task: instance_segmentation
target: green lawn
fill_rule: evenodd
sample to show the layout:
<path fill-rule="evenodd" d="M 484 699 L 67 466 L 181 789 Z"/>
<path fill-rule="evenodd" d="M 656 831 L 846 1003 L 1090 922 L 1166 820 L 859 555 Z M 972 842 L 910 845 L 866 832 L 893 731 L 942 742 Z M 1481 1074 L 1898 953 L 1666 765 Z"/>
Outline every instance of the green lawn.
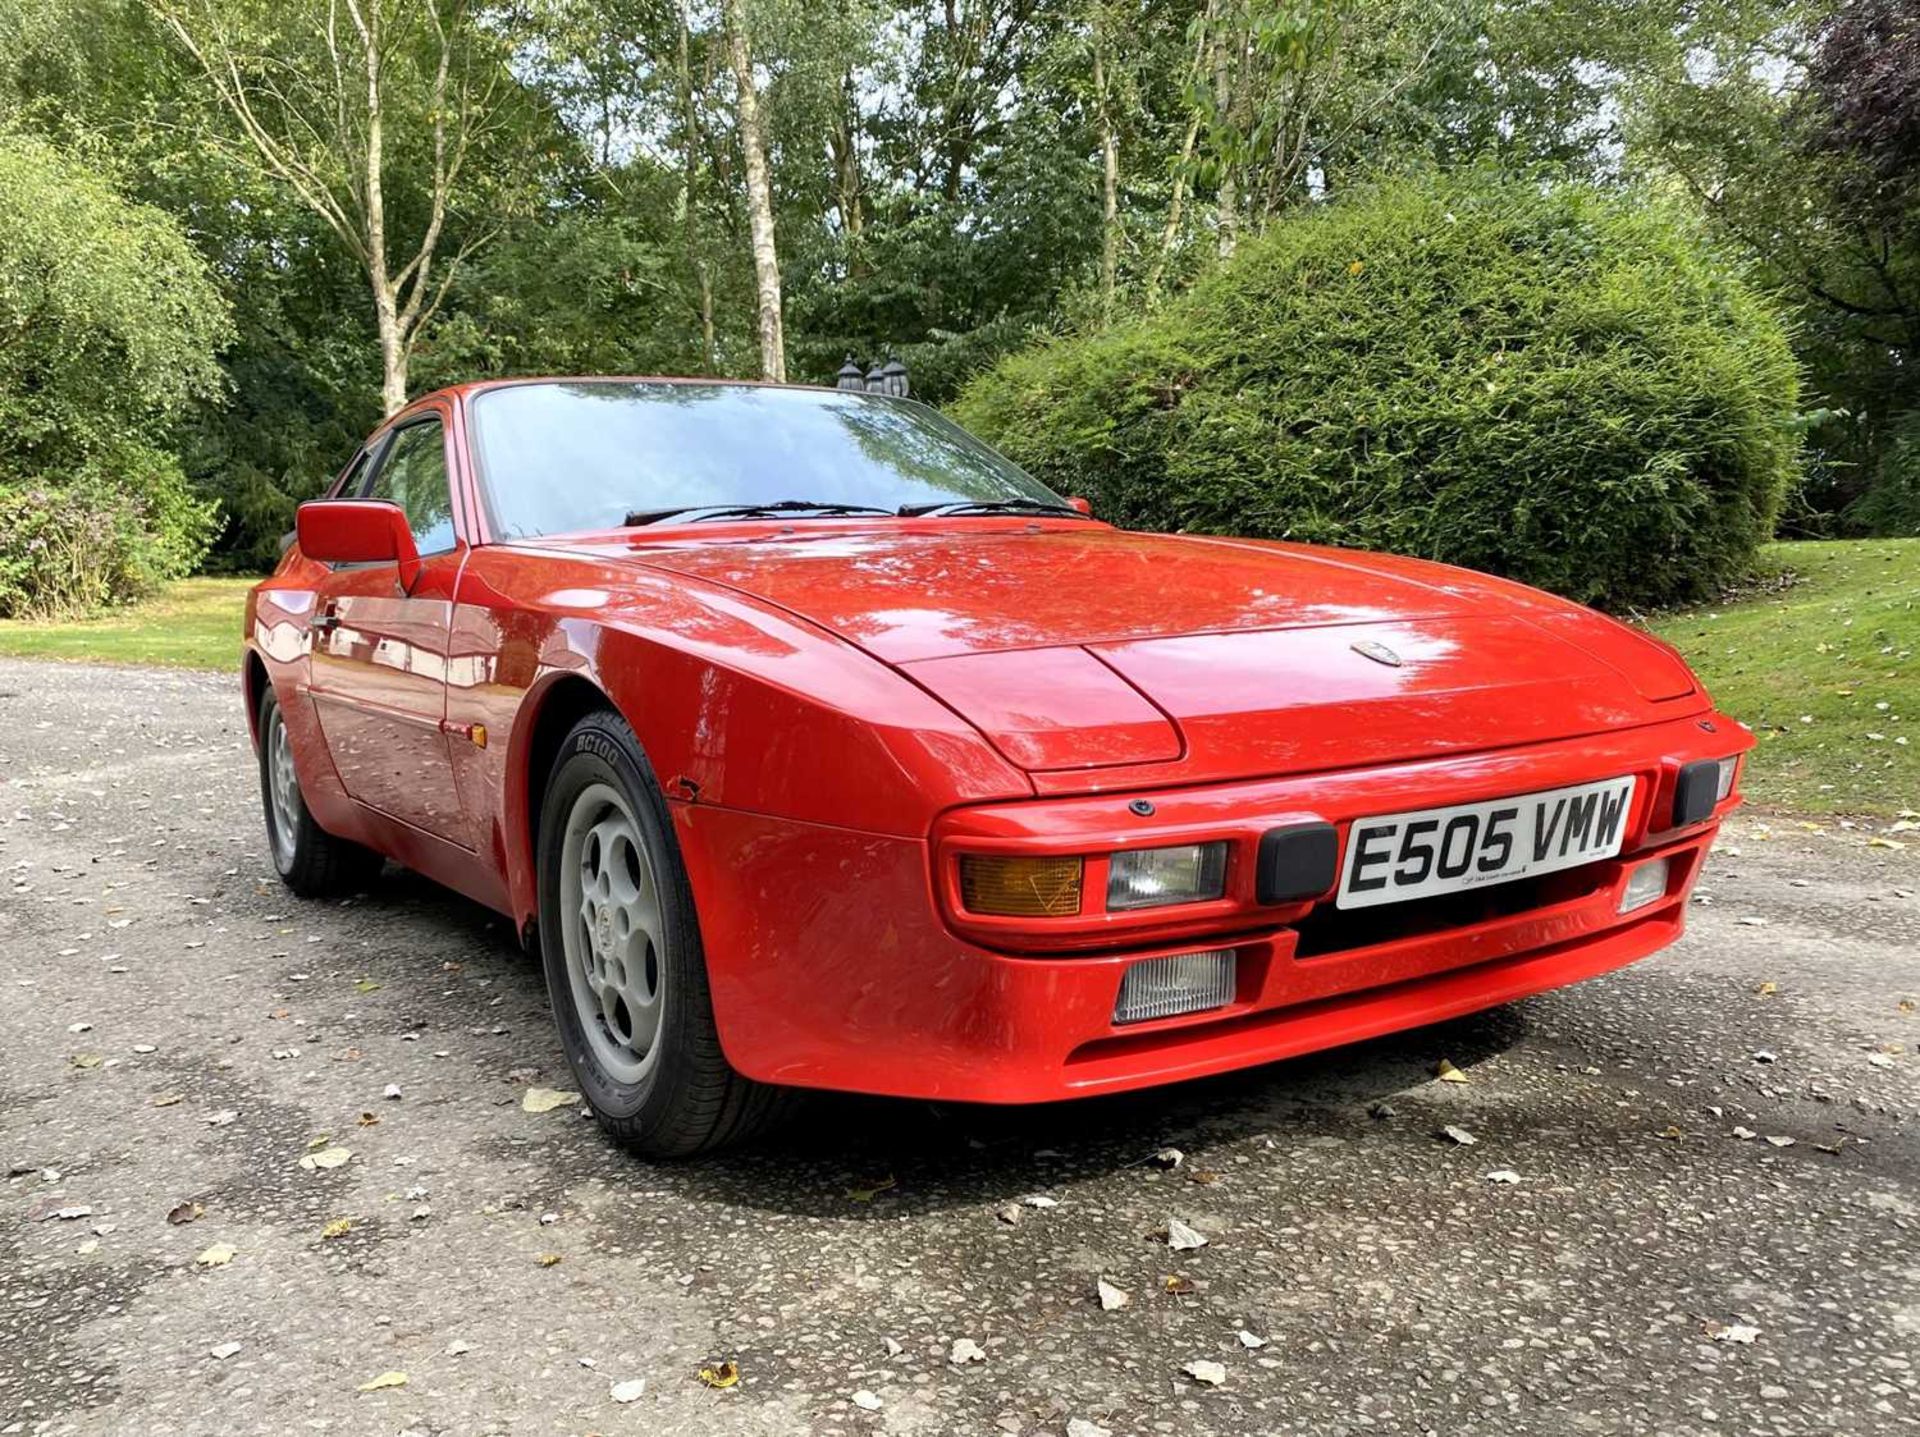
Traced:
<path fill-rule="evenodd" d="M 1790 810 L 1891 815 L 1920 808 L 1920 545 L 1920 539 L 1779 543 L 1764 550 L 1763 565 L 1775 577 L 1741 598 L 1659 618 L 1651 626 L 1687 654 L 1723 710 L 1751 726 L 1759 739 L 1745 787 L 1751 802 Z"/>
<path fill-rule="evenodd" d="M 96 619 L 50 623 L 0 620 L 0 654 L 211 669 L 238 670 L 244 596 L 254 580 L 245 578 L 195 578 L 171 585 L 161 596 L 135 607 Z"/>
<path fill-rule="evenodd" d="M 1760 739 L 1745 787 L 1757 804 L 1800 811 L 1891 815 L 1920 805 L 1920 539 L 1775 544 L 1764 552 L 1765 581 L 1730 601 L 1661 617 L 1651 626 L 1686 652 L 1724 709 L 1753 727 Z M 241 607 L 248 579 L 198 579 L 181 582 L 153 601 L 110 618 L 46 625 L 0 621 L 0 654 L 227 669 L 237 664 Z"/>

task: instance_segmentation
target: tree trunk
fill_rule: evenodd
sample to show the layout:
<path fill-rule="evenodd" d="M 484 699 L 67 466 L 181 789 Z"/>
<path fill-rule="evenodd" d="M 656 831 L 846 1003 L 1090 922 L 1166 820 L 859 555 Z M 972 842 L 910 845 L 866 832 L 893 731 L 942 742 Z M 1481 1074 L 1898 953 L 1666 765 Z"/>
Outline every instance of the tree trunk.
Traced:
<path fill-rule="evenodd" d="M 1237 241 L 1238 219 L 1238 199 L 1233 157 L 1222 155 L 1217 204 L 1217 236 L 1219 258 L 1230 258 Z M 1227 129 L 1231 130 L 1237 109 L 1231 59 L 1224 27 L 1216 34 L 1213 52 L 1213 71 L 1216 113 L 1221 116 Z"/>
<path fill-rule="evenodd" d="M 389 417 L 405 406 L 407 395 L 407 342 L 399 316 L 397 288 L 391 281 L 387 262 L 383 180 L 384 146 L 380 34 L 377 9 L 368 16 L 368 28 L 363 34 L 366 68 L 367 110 L 364 169 L 366 240 L 366 266 L 376 312 L 378 341 L 382 360 L 382 414 Z"/>
<path fill-rule="evenodd" d="M 701 146 L 701 130 L 691 71 L 690 50 L 690 25 L 686 0 L 677 2 L 677 76 L 683 128 L 683 239 L 685 259 L 697 285 L 702 336 L 701 373 L 712 374 L 716 363 L 713 326 L 711 281 L 700 243 L 698 170 Z"/>
<path fill-rule="evenodd" d="M 1117 215 L 1119 165 L 1117 136 L 1107 87 L 1103 53 L 1104 41 L 1097 28 L 1093 49 L 1093 82 L 1097 98 L 1103 165 L 1103 231 L 1100 279 L 1100 303 L 1102 324 L 1111 323 L 1115 297 L 1120 236 Z M 1096 18 L 1096 28 L 1102 24 Z"/>
<path fill-rule="evenodd" d="M 736 81 L 738 120 L 745 168 L 758 304 L 758 326 L 763 378 L 776 383 L 786 382 L 781 290 L 768 163 L 752 64 L 745 0 L 727 0 L 726 12 L 730 51 Z"/>
<path fill-rule="evenodd" d="M 1147 275 L 1144 288 L 1146 304 L 1151 307 L 1157 303 L 1164 274 L 1178 239 L 1183 212 L 1188 174 L 1191 167 L 1201 122 L 1201 111 L 1196 105 L 1190 115 L 1174 176 L 1168 209 L 1159 248 Z M 1197 87 L 1205 73 L 1207 48 L 1217 15 L 1218 0 L 1208 0 L 1199 22 L 1192 67 L 1192 80 Z"/>

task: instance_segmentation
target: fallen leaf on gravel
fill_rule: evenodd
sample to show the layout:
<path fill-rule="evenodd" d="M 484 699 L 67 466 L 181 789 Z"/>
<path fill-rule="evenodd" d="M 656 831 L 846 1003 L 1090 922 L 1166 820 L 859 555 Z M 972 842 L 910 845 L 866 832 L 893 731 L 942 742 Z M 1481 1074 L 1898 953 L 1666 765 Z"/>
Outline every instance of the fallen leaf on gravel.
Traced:
<path fill-rule="evenodd" d="M 1752 1345 L 1761 1331 L 1756 1326 L 1737 1324 L 1729 1324 L 1713 1331 L 1711 1335 L 1714 1341 L 1745 1345 Z"/>
<path fill-rule="evenodd" d="M 472 1345 L 467 1341 L 460 1339 L 455 1339 L 448 1344 L 444 1351 L 446 1356 L 458 1356 L 466 1354 L 472 1350 Z"/>
<path fill-rule="evenodd" d="M 858 1203 L 872 1203 L 878 1195 L 896 1187 L 896 1179 L 890 1175 L 879 1180 L 857 1185 L 848 1189 L 846 1194 L 849 1199 Z"/>
<path fill-rule="evenodd" d="M 197 1202 L 187 1201 L 177 1205 L 166 1213 L 166 1221 L 171 1225 L 184 1225 L 192 1222 L 204 1215 L 204 1207 Z"/>
<path fill-rule="evenodd" d="M 282 1047 L 271 1050 L 271 1057 L 275 1060 L 290 1060 L 298 1057 L 299 1053 L 298 1047 Z"/>
<path fill-rule="evenodd" d="M 229 1125 L 235 1121 L 239 1115 L 236 1110 L 219 1110 L 204 1119 L 208 1125 L 217 1127 Z"/>
<path fill-rule="evenodd" d="M 1216 1171 L 1205 1169 L 1196 1169 L 1189 1171 L 1187 1180 L 1197 1185 L 1215 1185 L 1219 1180 L 1219 1175 Z"/>
<path fill-rule="evenodd" d="M 383 986 L 378 982 L 369 978 L 360 978 L 354 985 L 355 991 L 362 994 L 368 994 L 379 990 Z"/>
<path fill-rule="evenodd" d="M 1241 1329 L 1237 1332 L 1237 1337 L 1242 1346 L 1250 1350 L 1257 1350 L 1263 1348 L 1267 1345 L 1267 1339 L 1256 1335 L 1245 1329 Z"/>
<path fill-rule="evenodd" d="M 1879 1068 L 1891 1068 L 1895 1064 L 1892 1056 L 1883 1052 L 1877 1052 L 1868 1055 L 1866 1060 L 1869 1064 Z"/>
<path fill-rule="evenodd" d="M 1753 1062 L 1764 1064 L 1771 1064 L 1777 1061 L 1777 1054 L 1771 1050 L 1763 1049 L 1754 1051 L 1751 1056 Z"/>
<path fill-rule="evenodd" d="M 81 1069 L 91 1069 L 100 1067 L 103 1060 L 101 1055 L 94 1053 L 80 1053 L 71 1056 L 70 1061 L 73 1067 Z"/>
<path fill-rule="evenodd" d="M 1085 1419 L 1075 1418 L 1069 1420 L 1066 1426 L 1066 1437 L 1114 1437 L 1112 1430 Z"/>
<path fill-rule="evenodd" d="M 1185 1155 L 1180 1149 L 1173 1147 L 1164 1147 L 1153 1154 L 1151 1160 L 1154 1165 L 1168 1170 L 1177 1169 L 1185 1161 Z"/>
<path fill-rule="evenodd" d="M 1199 1359 L 1184 1364 L 1182 1371 L 1196 1382 L 1214 1387 L 1223 1384 L 1226 1379 L 1226 1370 L 1223 1364 L 1213 1360 Z"/>
<path fill-rule="evenodd" d="M 67 1031 L 71 1034 L 81 1034 L 92 1030 L 93 1025 L 89 1022 L 81 1021 L 68 1025 Z"/>
<path fill-rule="evenodd" d="M 853 1393 L 850 1398 L 854 1405 L 864 1410 L 871 1411 L 879 1411 L 882 1405 L 881 1399 L 877 1395 L 870 1391 L 862 1389 Z"/>
<path fill-rule="evenodd" d="M 1522 1179 L 1518 1173 L 1511 1170 L 1503 1169 L 1487 1172 L 1486 1177 L 1489 1182 L 1511 1185 L 1520 1183 Z"/>
<path fill-rule="evenodd" d="M 1467 1074 L 1458 1068 L 1446 1058 L 1442 1058 L 1436 1066 L 1435 1073 L 1437 1080 L 1452 1083 L 1465 1083 L 1469 1081 Z"/>
<path fill-rule="evenodd" d="M 719 1362 L 700 1368 L 697 1374 L 699 1380 L 708 1387 L 723 1390 L 733 1387 L 740 1381 L 741 1375 L 737 1365 L 734 1361 L 728 1360 Z"/>
<path fill-rule="evenodd" d="M 535 1086 L 529 1088 L 523 1097 L 521 1108 L 527 1113 L 540 1114 L 578 1102 L 581 1095 L 576 1092 Z"/>
<path fill-rule="evenodd" d="M 79 1243 L 75 1250 L 78 1255 L 89 1255 L 99 1248 L 99 1243 L 97 1239 L 90 1238 Z"/>
<path fill-rule="evenodd" d="M 1756 995 L 1764 997 L 1775 995 L 1778 991 L 1778 984 L 1772 981 L 1764 981 L 1754 988 Z"/>
<path fill-rule="evenodd" d="M 1104 1277 L 1098 1277 L 1096 1287 L 1100 1307 L 1107 1312 L 1127 1307 L 1131 1301 L 1131 1294 L 1110 1282 Z"/>
<path fill-rule="evenodd" d="M 1769 1144 L 1777 1148 L 1783 1148 L 1793 1146 L 1796 1140 L 1790 1136 L 1770 1135 L 1764 1140 Z"/>
<path fill-rule="evenodd" d="M 209 1349 L 209 1356 L 220 1360 L 224 1360 L 238 1354 L 242 1349 L 242 1345 L 237 1342 L 227 1342 L 215 1346 Z"/>
<path fill-rule="evenodd" d="M 352 1221 L 350 1217 L 343 1217 L 328 1222 L 321 1231 L 321 1236 L 323 1240 L 339 1239 L 348 1235 L 352 1230 Z"/>
<path fill-rule="evenodd" d="M 563 1254 L 551 1252 L 546 1252 L 538 1255 L 536 1261 L 542 1268 L 549 1268 L 563 1262 Z"/>
<path fill-rule="evenodd" d="M 184 1100 L 184 1094 L 176 1092 L 154 1095 L 150 1100 L 150 1106 L 157 1108 L 162 1108 L 176 1105 Z"/>
<path fill-rule="evenodd" d="M 645 1379 L 635 1379 L 612 1384 L 609 1395 L 614 1402 L 624 1404 L 636 1401 L 645 1393 Z"/>
<path fill-rule="evenodd" d="M 1189 1278 L 1181 1275 L 1167 1275 L 1162 1280 L 1163 1291 L 1169 1295 L 1182 1296 L 1191 1294 L 1196 1290 L 1195 1285 Z"/>
<path fill-rule="evenodd" d="M 1670 1125 L 1655 1135 L 1668 1140 L 1680 1140 L 1685 1138 L 1686 1134 L 1682 1129 L 1675 1125 Z"/>
<path fill-rule="evenodd" d="M 1176 1218 L 1169 1217 L 1165 1232 L 1165 1239 L 1169 1248 L 1175 1251 L 1186 1251 L 1199 1249 L 1208 1245 L 1209 1239 L 1197 1230 Z"/>
<path fill-rule="evenodd" d="M 381 1120 L 377 1115 L 369 1111 L 362 1111 L 357 1121 L 357 1125 L 364 1128 L 378 1125 Z"/>
<path fill-rule="evenodd" d="M 1478 1141 L 1476 1137 L 1463 1128 L 1452 1125 L 1447 1125 L 1440 1130 L 1440 1134 L 1458 1145 L 1465 1146 L 1475 1145 Z"/>
<path fill-rule="evenodd" d="M 958 1366 L 985 1361 L 987 1355 L 977 1342 L 969 1338 L 962 1338 L 954 1341 L 949 1351 L 949 1360 L 951 1364 Z"/>
<path fill-rule="evenodd" d="M 896 1339 L 890 1336 L 883 1339 L 883 1347 L 886 1353 L 890 1357 L 898 1356 L 904 1349 L 902 1344 Z"/>
<path fill-rule="evenodd" d="M 1744 915 L 1737 919 L 1739 924 L 1746 926 L 1768 926 L 1768 921 L 1765 917 L 1754 915 Z"/>
<path fill-rule="evenodd" d="M 133 1045 L 131 1051 L 138 1055 L 149 1055 L 158 1051 L 157 1046 L 149 1043 L 139 1043 Z"/>
<path fill-rule="evenodd" d="M 1897 1010 L 1904 1014 L 1911 1014 L 1917 1009 L 1914 1000 L 1908 999 L 1900 999 L 1897 1004 Z"/>
<path fill-rule="evenodd" d="M 237 1252 L 231 1245 L 224 1243 L 215 1243 L 199 1253 L 194 1260 L 197 1265 L 208 1267 L 221 1267 L 229 1264 Z"/>
<path fill-rule="evenodd" d="M 1735 1126 L 1732 1130 L 1732 1135 L 1737 1139 L 1744 1140 L 1751 1140 L 1759 1135 L 1754 1130 L 1741 1126 Z"/>
<path fill-rule="evenodd" d="M 89 1204 L 79 1203 L 70 1203 L 57 1200 L 43 1208 L 38 1204 L 28 1212 L 29 1220 L 44 1220 L 49 1218 L 68 1221 L 83 1218 L 91 1215 L 93 1210 Z"/>
<path fill-rule="evenodd" d="M 389 1100 L 400 1100 L 402 1096 L 402 1091 L 398 1084 L 389 1083 L 383 1091 L 383 1097 Z"/>
<path fill-rule="evenodd" d="M 298 1164 L 302 1169 L 311 1171 L 337 1168 L 347 1163 L 351 1156 L 351 1151 L 345 1147 L 331 1146 L 308 1153 L 300 1158 Z"/>
<path fill-rule="evenodd" d="M 1024 1197 L 1020 1200 L 1024 1205 L 1038 1209 L 1048 1209 L 1059 1206 L 1059 1199 L 1049 1196 L 1036 1194 Z"/>
<path fill-rule="evenodd" d="M 390 1370 L 380 1374 L 359 1386 L 359 1392 L 368 1392 L 405 1386 L 409 1380 L 407 1372 L 396 1370 Z"/>

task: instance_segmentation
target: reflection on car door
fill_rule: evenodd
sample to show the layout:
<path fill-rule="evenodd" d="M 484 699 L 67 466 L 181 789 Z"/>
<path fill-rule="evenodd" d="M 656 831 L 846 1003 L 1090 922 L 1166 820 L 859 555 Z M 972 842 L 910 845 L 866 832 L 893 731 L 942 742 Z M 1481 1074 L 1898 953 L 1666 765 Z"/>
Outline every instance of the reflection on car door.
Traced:
<path fill-rule="evenodd" d="M 441 418 L 431 415 L 395 430 L 369 473 L 338 496 L 391 500 L 405 511 L 423 564 L 412 590 L 403 589 L 396 564 L 338 565 L 317 587 L 309 684 L 321 726 L 343 787 L 357 801 L 468 849 L 473 842 L 455 787 L 444 720 L 451 602 L 466 548 L 457 538 L 451 504 L 446 439 Z"/>

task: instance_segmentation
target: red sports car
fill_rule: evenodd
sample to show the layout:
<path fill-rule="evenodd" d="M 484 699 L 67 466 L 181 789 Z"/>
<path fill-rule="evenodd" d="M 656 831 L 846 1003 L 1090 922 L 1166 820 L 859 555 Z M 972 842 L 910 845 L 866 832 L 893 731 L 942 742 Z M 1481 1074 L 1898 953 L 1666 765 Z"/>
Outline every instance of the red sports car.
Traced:
<path fill-rule="evenodd" d="M 707 381 L 550 379 L 476 384 L 425 396 L 381 426 L 321 499 L 299 509 L 297 542 L 248 602 L 244 670 L 273 861 L 302 896 L 365 885 L 387 856 L 508 915 L 543 958 L 552 1006 L 578 1086 L 608 1131 L 649 1155 L 687 1154 L 746 1134 L 795 1087 L 1010 1104 L 1111 1092 L 1257 1064 L 1483 1008 L 1619 967 L 1671 942 L 1751 741 L 1664 643 L 1522 585 L 1418 560 L 1221 537 L 1127 532 L 1097 521 L 922 404 L 880 396 Z"/>

